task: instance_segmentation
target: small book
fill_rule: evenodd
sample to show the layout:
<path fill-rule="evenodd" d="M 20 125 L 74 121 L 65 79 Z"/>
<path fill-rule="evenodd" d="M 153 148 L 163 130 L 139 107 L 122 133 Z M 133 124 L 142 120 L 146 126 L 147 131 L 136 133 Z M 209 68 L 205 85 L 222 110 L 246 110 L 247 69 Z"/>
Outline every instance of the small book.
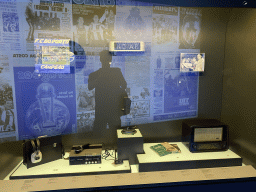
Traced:
<path fill-rule="evenodd" d="M 163 156 L 174 153 L 180 153 L 181 151 L 177 144 L 170 144 L 166 142 L 159 144 L 149 147 L 153 150 L 160 156 Z"/>

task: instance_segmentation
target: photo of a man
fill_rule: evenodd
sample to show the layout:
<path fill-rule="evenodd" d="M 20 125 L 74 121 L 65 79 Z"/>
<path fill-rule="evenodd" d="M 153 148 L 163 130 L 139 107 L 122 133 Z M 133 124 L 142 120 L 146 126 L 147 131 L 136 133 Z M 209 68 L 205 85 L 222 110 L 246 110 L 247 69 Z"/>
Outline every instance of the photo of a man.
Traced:
<path fill-rule="evenodd" d="M 182 12 L 183 13 L 181 9 L 180 19 L 179 38 L 179 44 L 180 42 L 179 49 L 199 49 L 200 47 L 200 34 L 201 28 L 200 30 L 201 20 L 200 12 L 199 11 L 195 9 L 196 10 L 192 9 L 199 15 L 182 14 Z"/>
<path fill-rule="evenodd" d="M 26 40 L 29 41 L 33 41 L 34 39 L 34 34 L 35 20 L 35 18 L 36 20 L 35 15 L 32 9 L 32 3 L 34 2 L 30 1 L 27 6 L 25 11 L 26 19 L 27 22 L 29 26 L 29 30 L 28 35 Z"/>
<path fill-rule="evenodd" d="M 182 72 L 202 72 L 204 71 L 205 61 L 205 54 L 203 53 L 181 53 L 180 59 L 181 57 L 180 70 Z"/>

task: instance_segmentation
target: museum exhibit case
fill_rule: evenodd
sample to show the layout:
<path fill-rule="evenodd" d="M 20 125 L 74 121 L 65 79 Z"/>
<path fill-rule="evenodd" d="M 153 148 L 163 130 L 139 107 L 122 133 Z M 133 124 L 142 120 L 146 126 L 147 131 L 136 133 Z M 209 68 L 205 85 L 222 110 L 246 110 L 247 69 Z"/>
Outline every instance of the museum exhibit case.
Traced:
<path fill-rule="evenodd" d="M 0 144 L 1 163 L 0 186 L 9 190 L 10 182 L 16 191 L 36 191 L 74 189 L 99 190 L 148 188 L 197 185 L 208 183 L 232 183 L 255 182 L 256 169 L 255 89 L 255 20 L 256 12 L 252 1 L 242 2 L 221 1 L 218 7 L 207 1 L 195 3 L 182 2 L 118 0 L 16 0 L 2 0 L 0 4 L 0 95 L 1 99 Z"/>

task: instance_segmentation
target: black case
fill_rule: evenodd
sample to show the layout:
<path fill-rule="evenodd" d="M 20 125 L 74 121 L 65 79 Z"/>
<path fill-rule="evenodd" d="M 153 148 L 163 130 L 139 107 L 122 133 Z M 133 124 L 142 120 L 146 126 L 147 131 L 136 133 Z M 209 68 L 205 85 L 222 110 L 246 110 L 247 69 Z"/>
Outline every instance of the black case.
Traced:
<path fill-rule="evenodd" d="M 42 159 L 40 162 L 36 163 L 32 163 L 31 160 L 31 154 L 34 152 L 33 149 L 31 142 L 31 140 L 25 140 L 23 143 L 23 163 L 29 168 L 36 166 L 56 160 L 61 159 L 63 159 L 62 158 L 64 154 L 64 149 L 62 145 L 62 136 L 54 136 L 52 137 L 45 137 L 39 138 L 40 144 L 40 150 L 42 154 Z M 37 143 L 35 139 L 34 140 L 34 141 L 37 146 Z"/>

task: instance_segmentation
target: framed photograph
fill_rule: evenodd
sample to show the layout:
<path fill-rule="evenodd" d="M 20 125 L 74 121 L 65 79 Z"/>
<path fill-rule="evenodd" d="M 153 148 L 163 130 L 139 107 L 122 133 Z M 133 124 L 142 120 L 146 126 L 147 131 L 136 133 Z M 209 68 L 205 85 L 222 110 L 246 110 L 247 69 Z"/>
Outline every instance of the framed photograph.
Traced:
<path fill-rule="evenodd" d="M 180 72 L 203 72 L 205 67 L 205 53 L 181 53 L 180 58 Z"/>

